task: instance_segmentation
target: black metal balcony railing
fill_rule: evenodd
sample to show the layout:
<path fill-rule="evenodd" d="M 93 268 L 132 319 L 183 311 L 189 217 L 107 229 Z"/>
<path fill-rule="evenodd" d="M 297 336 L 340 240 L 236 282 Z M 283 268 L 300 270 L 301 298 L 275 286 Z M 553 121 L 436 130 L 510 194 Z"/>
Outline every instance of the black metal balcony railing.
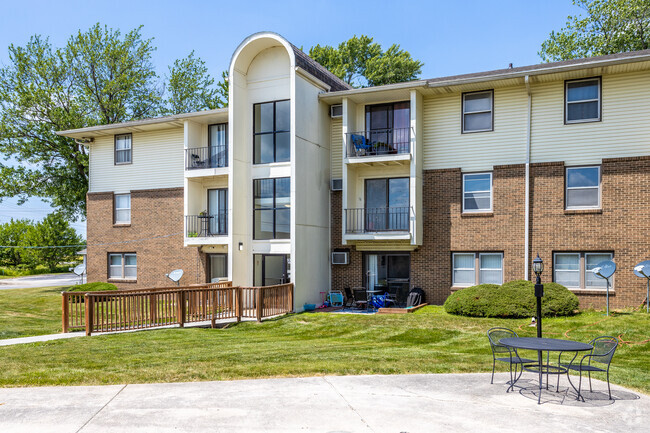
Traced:
<path fill-rule="evenodd" d="M 350 234 L 354 234 L 374 232 L 401 231 L 409 231 L 410 207 L 385 207 L 383 208 L 365 208 L 345 209 L 346 217 L 346 233 Z"/>
<path fill-rule="evenodd" d="M 219 168 L 228 166 L 228 162 L 227 147 L 225 146 L 216 146 L 192 148 L 185 149 L 185 163 L 186 170 L 206 168 Z"/>
<path fill-rule="evenodd" d="M 227 211 L 221 211 L 216 214 L 206 215 L 186 215 L 186 237 L 205 237 L 227 235 Z"/>
<path fill-rule="evenodd" d="M 396 154 L 406 154 L 410 153 L 410 128 L 390 128 L 348 133 L 347 136 L 347 157 L 359 157 L 376 156 Z"/>

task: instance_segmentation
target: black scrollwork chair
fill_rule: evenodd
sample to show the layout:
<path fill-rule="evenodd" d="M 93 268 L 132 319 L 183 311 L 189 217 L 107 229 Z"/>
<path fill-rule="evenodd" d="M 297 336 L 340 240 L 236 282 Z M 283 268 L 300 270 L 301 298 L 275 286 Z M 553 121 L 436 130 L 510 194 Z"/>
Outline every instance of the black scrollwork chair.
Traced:
<path fill-rule="evenodd" d="M 584 397 L 582 397 L 580 392 L 581 388 L 582 372 L 587 371 L 589 379 L 590 392 L 593 392 L 591 380 L 591 372 L 606 372 L 608 389 L 609 399 L 612 400 L 609 378 L 609 370 L 612 358 L 618 345 L 618 339 L 610 336 L 600 336 L 589 342 L 593 347 L 590 353 L 583 356 L 579 363 L 561 364 L 563 367 L 580 373 L 579 385 L 577 389 L 578 395 L 577 399 L 584 401 Z M 592 361 L 606 365 L 606 368 L 602 368 L 592 365 Z M 567 377 L 569 376 L 567 370 Z"/>
<path fill-rule="evenodd" d="M 508 392 L 519 378 L 523 372 L 523 364 L 536 362 L 534 360 L 523 358 L 519 356 L 515 348 L 511 348 L 500 344 L 500 340 L 504 338 L 509 338 L 518 337 L 518 335 L 513 331 L 507 328 L 499 327 L 495 327 L 487 331 L 487 335 L 490 343 L 493 357 L 493 368 L 492 370 L 491 385 L 493 382 L 496 361 L 506 362 L 509 363 L 510 381 L 510 386 Z M 521 364 L 521 370 L 519 373 L 519 377 L 517 377 L 517 369 Z M 512 368 L 515 364 L 515 373 L 514 378 Z M 506 354 L 508 356 L 500 356 Z"/>

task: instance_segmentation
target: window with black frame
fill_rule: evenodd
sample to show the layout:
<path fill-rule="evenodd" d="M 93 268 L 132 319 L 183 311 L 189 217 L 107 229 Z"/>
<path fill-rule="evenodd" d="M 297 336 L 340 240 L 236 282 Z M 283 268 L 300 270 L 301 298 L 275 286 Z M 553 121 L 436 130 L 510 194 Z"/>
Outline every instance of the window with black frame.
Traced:
<path fill-rule="evenodd" d="M 410 152 L 410 102 L 399 102 L 395 103 L 372 105 L 367 105 L 365 111 L 366 137 L 372 148 L 368 150 L 368 154 L 377 154 L 377 155 L 394 153 L 401 154 Z"/>
<path fill-rule="evenodd" d="M 409 178 L 381 178 L 379 179 L 366 179 L 365 184 L 365 231 L 369 232 L 380 231 L 408 231 L 409 227 L 410 207 L 410 203 Z"/>
<path fill-rule="evenodd" d="M 285 162 L 290 160 L 290 101 L 288 100 L 254 104 L 254 149 L 253 156 L 254 164 L 263 164 L 277 162 Z"/>
<path fill-rule="evenodd" d="M 254 202 L 254 239 L 258 240 L 275 239 L 289 239 L 290 235 L 290 212 L 291 208 L 290 195 L 290 178 L 255 179 L 253 182 Z"/>

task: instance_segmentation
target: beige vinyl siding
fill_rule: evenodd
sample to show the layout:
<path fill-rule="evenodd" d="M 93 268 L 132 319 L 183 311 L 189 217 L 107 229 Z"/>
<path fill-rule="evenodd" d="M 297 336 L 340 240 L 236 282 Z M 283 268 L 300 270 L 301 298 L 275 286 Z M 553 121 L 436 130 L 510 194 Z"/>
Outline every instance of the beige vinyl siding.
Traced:
<path fill-rule="evenodd" d="M 546 84 L 533 86 L 533 114 L 531 162 L 563 161 L 568 165 L 600 163 L 605 158 L 650 155 L 650 77 L 647 72 L 639 72 L 616 75 L 603 75 L 602 80 L 602 121 L 564 125 L 564 80 Z"/>
<path fill-rule="evenodd" d="M 132 132 L 132 164 L 114 165 L 114 136 L 109 136 L 96 138 L 94 143 L 90 144 L 90 159 L 89 163 L 90 175 L 89 192 L 104 192 L 109 191 L 124 192 L 132 190 L 178 187 L 183 187 L 184 156 L 183 149 L 183 128 L 176 128 L 147 132 Z"/>
<path fill-rule="evenodd" d="M 494 89 L 494 130 L 489 132 L 461 133 L 461 93 L 424 99 L 423 128 L 423 139 L 424 169 L 460 168 L 465 171 L 489 170 L 495 165 L 521 163 L 525 162 L 526 149 L 527 95 L 524 86 L 515 88 Z"/>
<path fill-rule="evenodd" d="M 343 152 L 342 123 L 342 119 L 331 119 L 331 153 L 330 151 L 331 158 L 331 178 L 342 178 L 342 158 Z"/>

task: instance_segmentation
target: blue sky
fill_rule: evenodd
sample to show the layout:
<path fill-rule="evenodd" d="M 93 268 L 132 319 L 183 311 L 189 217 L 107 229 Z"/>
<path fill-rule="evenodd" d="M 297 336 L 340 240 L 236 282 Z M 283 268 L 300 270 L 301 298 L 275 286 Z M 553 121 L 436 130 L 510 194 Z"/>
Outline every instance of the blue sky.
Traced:
<path fill-rule="evenodd" d="M 568 0 L 524 1 L 410 1 L 245 1 L 233 2 L 211 1 L 120 1 L 70 0 L 6 2 L 3 6 L 3 13 L 0 19 L 0 64 L 8 64 L 7 47 L 11 44 L 24 45 L 32 34 L 47 35 L 55 46 L 63 45 L 72 33 L 98 22 L 126 31 L 143 24 L 143 36 L 154 38 L 155 51 L 154 62 L 160 75 L 165 75 L 169 64 L 195 50 L 216 77 L 227 68 L 233 51 L 244 38 L 252 33 L 264 30 L 276 31 L 306 51 L 315 44 L 335 45 L 355 35 L 365 34 L 371 36 L 386 48 L 395 42 L 425 64 L 421 76 L 427 78 L 503 68 L 512 63 L 516 66 L 539 63 L 538 49 L 550 32 L 562 28 L 568 15 L 582 12 Z M 42 219 L 49 211 L 49 206 L 35 198 L 19 207 L 14 198 L 0 203 L 0 223 L 13 218 Z M 75 228 L 85 235 L 85 223 L 74 223 Z"/>

